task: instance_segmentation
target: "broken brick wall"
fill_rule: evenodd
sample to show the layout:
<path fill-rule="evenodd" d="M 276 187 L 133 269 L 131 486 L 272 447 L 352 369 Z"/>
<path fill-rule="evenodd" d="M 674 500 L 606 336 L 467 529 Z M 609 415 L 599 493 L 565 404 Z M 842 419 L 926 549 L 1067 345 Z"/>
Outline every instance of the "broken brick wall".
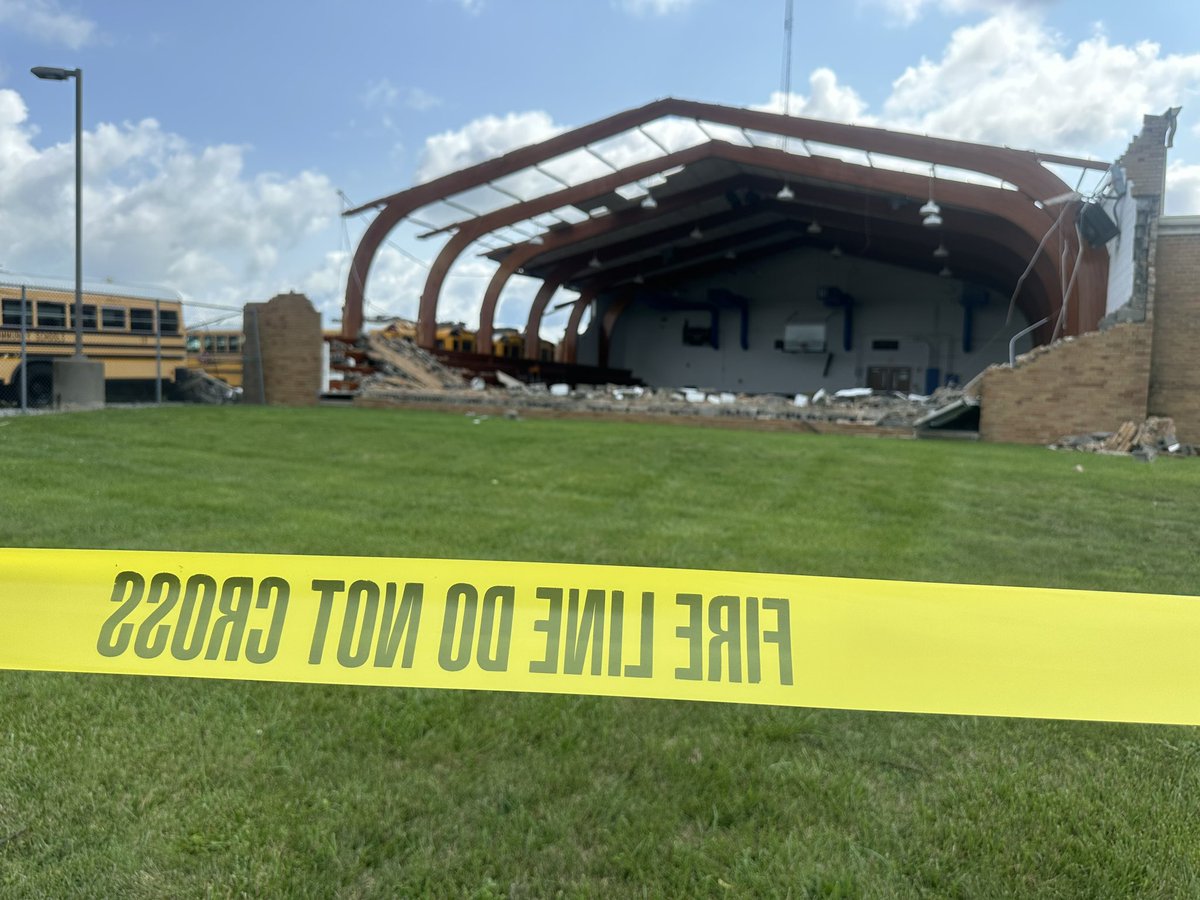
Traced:
<path fill-rule="evenodd" d="M 1153 322 L 1153 353 L 1148 407 L 1150 414 L 1173 417 L 1179 440 L 1189 443 L 1200 443 L 1200 365 L 1196 362 L 1200 351 L 1200 218 L 1161 219 L 1158 239 Z"/>
<path fill-rule="evenodd" d="M 981 407 L 980 436 L 983 440 L 1020 443 L 1050 443 L 1066 435 L 1099 431 L 1114 431 L 1126 420 L 1142 421 L 1146 417 L 1151 365 L 1151 323 L 1129 323 L 1069 339 L 1020 357 L 1015 368 L 995 367 L 985 371 L 978 382 Z"/>
<path fill-rule="evenodd" d="M 322 384 L 322 336 L 320 315 L 303 294 L 290 293 L 278 295 L 267 302 L 246 304 L 244 315 L 243 374 L 243 402 L 295 406 L 316 405 Z"/>

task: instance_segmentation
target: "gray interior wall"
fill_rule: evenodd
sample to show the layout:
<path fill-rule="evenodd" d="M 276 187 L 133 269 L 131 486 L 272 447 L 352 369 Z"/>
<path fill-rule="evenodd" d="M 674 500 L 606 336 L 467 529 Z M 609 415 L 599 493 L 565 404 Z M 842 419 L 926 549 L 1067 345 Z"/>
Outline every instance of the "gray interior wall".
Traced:
<path fill-rule="evenodd" d="M 685 322 L 695 326 L 709 323 L 708 312 L 655 309 L 635 300 L 617 322 L 610 346 L 609 365 L 629 369 L 648 384 L 663 386 L 693 385 L 717 390 L 788 393 L 864 386 L 871 366 L 898 366 L 912 368 L 912 389 L 919 392 L 926 387 L 926 370 L 937 369 L 939 385 L 952 375 L 965 382 L 992 363 L 1007 361 L 1009 338 L 1028 324 L 1018 310 L 1008 325 L 1004 324 L 1009 297 L 989 292 L 987 305 L 974 311 L 973 352 L 963 353 L 962 281 L 937 276 L 933 259 L 928 273 L 807 249 L 738 267 L 736 263 L 720 275 L 682 287 L 678 294 L 696 302 L 706 300 L 709 288 L 725 288 L 750 299 L 748 351 L 739 346 L 740 312 L 729 307 L 719 313 L 719 348 L 683 345 L 682 336 Z M 826 322 L 828 353 L 790 353 L 775 349 L 788 322 Z M 825 308 L 816 295 L 820 287 L 835 285 L 855 298 L 852 350 L 843 350 L 843 311 Z M 594 322 L 580 339 L 580 362 L 596 362 L 598 320 Z M 872 350 L 874 340 L 898 340 L 898 350 Z M 1027 336 L 1018 343 L 1018 353 L 1030 348 L 1031 342 Z"/>

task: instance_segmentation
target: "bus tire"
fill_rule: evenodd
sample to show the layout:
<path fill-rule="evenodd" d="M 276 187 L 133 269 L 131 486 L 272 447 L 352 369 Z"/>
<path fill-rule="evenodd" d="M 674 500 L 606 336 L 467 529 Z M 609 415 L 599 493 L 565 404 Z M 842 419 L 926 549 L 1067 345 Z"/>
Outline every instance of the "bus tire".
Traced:
<path fill-rule="evenodd" d="M 36 364 L 28 366 L 28 386 L 26 400 L 29 408 L 42 408 L 51 406 L 53 401 L 53 376 L 51 367 L 47 364 Z M 20 386 L 18 382 L 17 389 L 17 398 L 19 403 Z"/>

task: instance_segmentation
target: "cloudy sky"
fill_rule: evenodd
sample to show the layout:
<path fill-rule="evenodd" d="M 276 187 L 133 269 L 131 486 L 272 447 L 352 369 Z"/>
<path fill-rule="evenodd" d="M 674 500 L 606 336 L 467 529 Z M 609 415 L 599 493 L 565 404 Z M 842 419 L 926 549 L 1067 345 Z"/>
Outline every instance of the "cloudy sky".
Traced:
<path fill-rule="evenodd" d="M 290 289 L 307 292 L 331 324 L 338 318 L 348 256 L 368 219 L 342 220 L 340 191 L 356 204 L 555 132 L 667 95 L 749 107 L 780 103 L 783 0 L 341 0 L 337 4 L 269 0 L 166 3 L 156 0 L 0 0 L 0 266 L 16 272 L 69 276 L 73 271 L 73 88 L 29 75 L 35 64 L 84 69 L 85 277 L 171 286 L 193 300 L 237 305 Z M 954 0 L 796 0 L 791 110 L 799 114 L 1105 159 L 1118 156 L 1147 114 L 1183 106 L 1169 173 L 1168 213 L 1200 215 L 1200 7 L 1194 1 Z M 414 315 L 424 269 L 438 248 L 402 232 L 377 263 L 368 286 L 369 312 Z M 446 288 L 446 312 L 470 320 L 489 265 L 471 258 L 456 268 Z M 503 325 L 522 321 L 530 287 L 518 283 L 505 295 L 498 317 Z"/>

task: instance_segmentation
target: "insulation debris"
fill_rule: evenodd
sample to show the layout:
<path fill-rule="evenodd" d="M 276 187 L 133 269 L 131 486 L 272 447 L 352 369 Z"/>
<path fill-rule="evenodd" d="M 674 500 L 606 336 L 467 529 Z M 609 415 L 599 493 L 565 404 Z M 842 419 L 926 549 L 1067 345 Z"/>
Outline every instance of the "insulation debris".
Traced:
<path fill-rule="evenodd" d="M 435 357 L 404 337 L 391 337 L 380 331 L 367 335 L 367 351 L 378 372 L 363 382 L 363 391 L 370 392 L 411 389 L 430 390 L 463 389 L 469 385 L 462 372 L 445 366 Z"/>

